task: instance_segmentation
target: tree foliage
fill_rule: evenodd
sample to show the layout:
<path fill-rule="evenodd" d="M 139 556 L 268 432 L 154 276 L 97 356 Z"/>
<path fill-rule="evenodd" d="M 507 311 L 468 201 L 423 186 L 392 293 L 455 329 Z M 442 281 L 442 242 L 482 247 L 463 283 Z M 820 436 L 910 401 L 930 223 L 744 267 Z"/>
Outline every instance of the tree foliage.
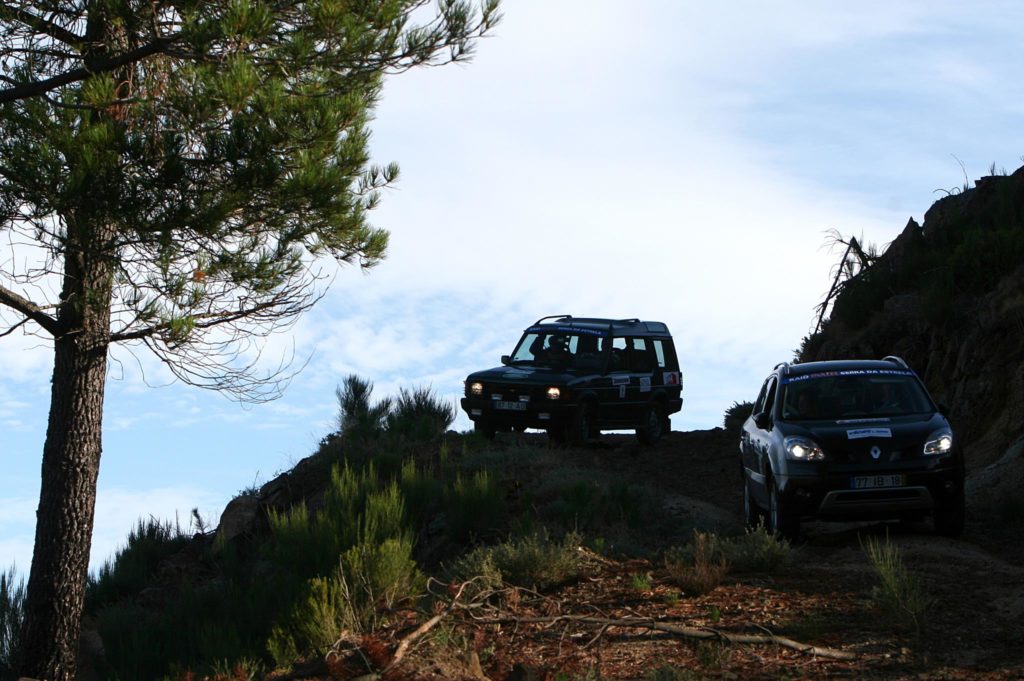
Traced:
<path fill-rule="evenodd" d="M 220 0 L 77 0 L 62 2 L 0 2 L 0 238 L 0 337 L 19 330 L 51 338 L 55 358 L 34 555 L 27 588 L 22 670 L 30 677 L 72 679 L 88 559 L 100 454 L 104 386 L 109 348 L 116 342 L 150 349 L 179 379 L 248 400 L 274 398 L 289 375 L 285 365 L 264 375 L 255 372 L 262 337 L 291 323 L 322 296 L 331 273 L 322 263 L 332 261 L 370 268 L 384 257 L 389 234 L 367 220 L 383 188 L 397 177 L 396 165 L 371 165 L 367 148 L 371 115 L 386 77 L 409 69 L 464 59 L 497 19 L 497 0 Z"/>
<path fill-rule="evenodd" d="M 251 338 L 285 326 L 318 299 L 327 274 L 316 263 L 316 255 L 371 268 L 384 256 L 389 234 L 367 222 L 367 213 L 379 202 L 379 190 L 397 177 L 396 165 L 372 166 L 367 152 L 368 122 L 386 76 L 417 66 L 465 58 L 471 53 L 474 39 L 497 19 L 493 0 L 477 10 L 466 2 L 444 0 L 435 7 L 425 0 L 322 0 L 311 2 L 230 0 L 175 2 L 102 0 L 65 3 L 4 3 L 0 12 L 0 79 L 0 226 L 20 248 L 35 247 L 32 269 L 16 272 L 14 256 L 0 267 L 0 301 L 20 312 L 13 324 L 30 319 L 50 333 L 62 332 L 49 310 L 58 300 L 39 301 L 19 291 L 51 275 L 62 276 L 62 261 L 85 240 L 79 232 L 108 228 L 100 243 L 87 244 L 111 262 L 111 340 L 146 345 L 183 380 L 249 397 L 273 395 L 278 384 L 253 375 Z"/>

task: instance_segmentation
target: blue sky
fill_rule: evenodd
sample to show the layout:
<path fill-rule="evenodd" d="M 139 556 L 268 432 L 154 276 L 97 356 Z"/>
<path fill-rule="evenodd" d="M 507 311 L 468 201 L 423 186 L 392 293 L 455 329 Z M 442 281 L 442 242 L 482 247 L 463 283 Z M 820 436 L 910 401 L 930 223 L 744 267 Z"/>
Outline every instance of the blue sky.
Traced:
<path fill-rule="evenodd" d="M 750 399 L 770 366 L 789 358 L 811 326 L 837 256 L 824 247 L 829 228 L 884 245 L 946 189 L 973 180 L 995 165 L 1013 172 L 1024 153 L 1024 49 L 1019 45 L 1024 8 L 1015 2 L 708 3 L 505 0 L 505 19 L 468 65 L 409 72 L 388 81 L 372 128 L 375 162 L 399 161 L 403 173 L 372 219 L 393 235 L 388 259 L 370 273 L 340 269 L 328 296 L 291 330 L 270 340 L 265 355 L 272 360 L 291 349 L 310 363 L 276 403 L 244 407 L 214 393 L 169 383 L 155 360 L 116 349 L 108 385 L 93 568 L 111 555 L 140 515 L 187 522 L 193 506 L 211 523 L 237 491 L 266 481 L 312 452 L 336 419 L 335 387 L 350 372 L 374 381 L 378 397 L 425 384 L 455 402 L 467 372 L 494 365 L 536 317 L 553 314 L 648 318 L 667 322 L 675 335 L 685 377 L 685 409 L 672 418 L 674 429 L 714 428 L 732 401 Z M 29 568 L 52 357 L 40 339 L 14 335 L 0 341 L 0 569 L 15 561 L 23 574 Z M 10 271 L 12 253 L 0 249 L 0 276 Z"/>

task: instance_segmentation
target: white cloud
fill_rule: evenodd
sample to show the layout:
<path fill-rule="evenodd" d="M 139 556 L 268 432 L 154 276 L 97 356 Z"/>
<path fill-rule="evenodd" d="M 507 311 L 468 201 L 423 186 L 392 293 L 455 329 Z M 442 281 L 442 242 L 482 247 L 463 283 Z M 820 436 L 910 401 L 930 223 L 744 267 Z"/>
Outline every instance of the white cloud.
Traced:
<path fill-rule="evenodd" d="M 400 161 L 403 175 L 371 220 L 393 232 L 390 256 L 367 276 L 347 267 L 338 272 L 329 295 L 291 330 L 268 340 L 264 355 L 268 366 L 294 349 L 299 363 L 311 359 L 281 401 L 245 410 L 225 399 L 184 386 L 150 389 L 171 379 L 165 368 L 145 351 L 115 350 L 108 390 L 103 478 L 113 483 L 101 495 L 93 562 L 110 557 L 139 516 L 186 519 L 191 507 L 214 508 L 223 502 L 205 486 L 238 489 L 254 475 L 307 455 L 335 424 L 334 389 L 349 372 L 374 381 L 378 398 L 422 384 L 455 401 L 467 372 L 497 364 L 526 326 L 542 315 L 563 313 L 659 319 L 674 331 L 686 382 L 684 411 L 673 419 L 675 428 L 712 427 L 732 401 L 751 399 L 769 367 L 787 358 L 810 327 L 836 255 L 820 250 L 827 228 L 885 244 L 901 230 L 909 214 L 923 214 L 938 187 L 960 184 L 960 170 L 949 154 L 963 159 L 973 180 L 994 161 L 1011 169 L 1024 146 L 1018 119 L 1024 109 L 1019 42 L 1013 29 L 1024 16 L 1014 3 L 892 2 L 869 0 L 853 4 L 743 1 L 731 3 L 515 0 L 504 8 L 506 18 L 468 66 L 413 71 L 388 80 L 374 126 L 373 153 L 376 162 Z M 0 558 L 30 545 L 35 502 L 22 499 L 26 480 L 35 480 L 45 425 L 52 351 L 44 342 L 17 334 L 0 339 L 0 454 L 6 475 L 0 482 Z M 13 261 L 0 252 L 0 270 Z M 55 287 L 38 292 L 54 300 Z"/>

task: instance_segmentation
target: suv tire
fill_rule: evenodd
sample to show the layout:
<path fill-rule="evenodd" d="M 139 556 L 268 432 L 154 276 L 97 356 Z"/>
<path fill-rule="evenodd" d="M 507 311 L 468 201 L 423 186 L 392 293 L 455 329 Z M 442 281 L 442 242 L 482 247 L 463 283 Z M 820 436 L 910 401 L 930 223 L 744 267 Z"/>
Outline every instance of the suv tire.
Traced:
<path fill-rule="evenodd" d="M 474 421 L 474 432 L 482 436 L 488 440 L 494 440 L 496 435 L 496 427 L 491 423 L 483 421 Z"/>
<path fill-rule="evenodd" d="M 569 445 L 574 446 L 581 446 L 585 444 L 591 436 L 593 423 L 593 405 L 588 401 L 584 401 L 578 405 L 573 417 L 567 425 L 566 438 Z"/>
<path fill-rule="evenodd" d="M 652 402 L 646 409 L 644 420 L 644 425 L 636 430 L 636 435 L 642 444 L 653 445 L 660 441 L 666 430 L 666 418 L 664 412 L 664 408 L 660 402 Z"/>

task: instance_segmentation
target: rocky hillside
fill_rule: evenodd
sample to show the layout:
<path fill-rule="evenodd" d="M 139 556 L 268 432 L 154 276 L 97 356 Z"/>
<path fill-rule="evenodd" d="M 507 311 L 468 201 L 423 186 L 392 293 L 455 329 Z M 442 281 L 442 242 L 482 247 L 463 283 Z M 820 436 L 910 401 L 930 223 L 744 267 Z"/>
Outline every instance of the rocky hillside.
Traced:
<path fill-rule="evenodd" d="M 822 330 L 805 341 L 798 360 L 807 361 L 841 357 L 876 358 L 891 354 L 902 356 L 920 374 L 936 398 L 948 406 L 957 432 L 965 446 L 969 469 L 978 469 L 997 461 L 1024 432 L 1024 199 L 1024 167 L 1011 174 L 979 178 L 974 188 L 950 191 L 927 211 L 922 225 L 911 219 L 901 234 L 879 255 L 843 284 Z"/>

